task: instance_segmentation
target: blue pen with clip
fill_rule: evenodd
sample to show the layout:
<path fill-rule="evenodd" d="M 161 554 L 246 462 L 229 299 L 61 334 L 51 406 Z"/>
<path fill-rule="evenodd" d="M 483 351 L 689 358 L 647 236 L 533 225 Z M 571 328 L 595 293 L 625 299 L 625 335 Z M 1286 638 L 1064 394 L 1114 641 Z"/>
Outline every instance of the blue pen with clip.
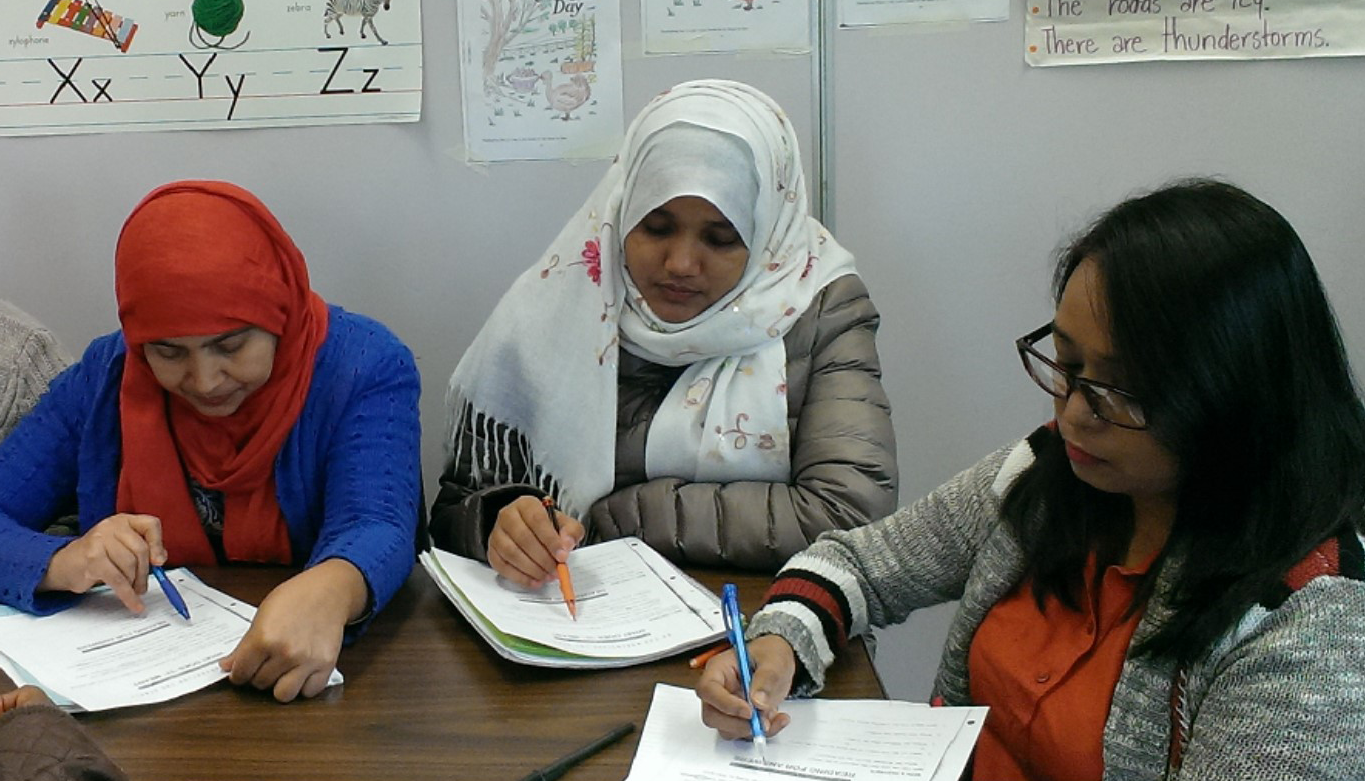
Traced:
<path fill-rule="evenodd" d="M 151 572 L 160 585 L 167 598 L 179 614 L 186 620 L 190 620 L 190 613 L 181 595 L 160 566 L 152 565 Z"/>
<path fill-rule="evenodd" d="M 728 634 L 735 650 L 742 683 L 744 696 L 751 709 L 750 719 L 753 742 L 762 751 L 766 744 L 766 737 L 763 731 L 760 715 L 752 700 L 752 685 L 751 670 L 737 594 L 737 587 L 733 584 L 728 583 L 723 586 L 722 595 L 722 610 Z"/>

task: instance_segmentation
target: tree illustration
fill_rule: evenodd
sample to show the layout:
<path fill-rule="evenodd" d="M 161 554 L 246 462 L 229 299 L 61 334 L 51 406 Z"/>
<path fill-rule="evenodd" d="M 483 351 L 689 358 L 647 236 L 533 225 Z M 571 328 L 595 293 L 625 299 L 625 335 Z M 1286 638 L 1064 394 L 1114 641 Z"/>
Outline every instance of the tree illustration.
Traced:
<path fill-rule="evenodd" d="M 489 35 L 483 58 L 483 81 L 485 95 L 504 95 L 497 76 L 497 65 L 505 49 L 515 38 L 533 28 L 534 23 L 548 19 L 550 12 L 550 0 L 482 0 L 481 16 L 488 25 Z"/>

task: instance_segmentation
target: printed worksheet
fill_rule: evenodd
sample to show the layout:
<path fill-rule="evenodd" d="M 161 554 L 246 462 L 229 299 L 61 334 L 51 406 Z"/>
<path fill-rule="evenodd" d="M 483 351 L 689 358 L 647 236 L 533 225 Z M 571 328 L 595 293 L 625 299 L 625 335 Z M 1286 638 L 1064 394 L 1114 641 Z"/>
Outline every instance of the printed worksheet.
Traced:
<path fill-rule="evenodd" d="M 432 575 L 457 591 L 456 605 L 463 601 L 500 632 L 573 654 L 608 659 L 648 659 L 714 640 L 725 631 L 718 599 L 637 538 L 623 538 L 573 550 L 568 560 L 577 606 L 577 618 L 570 616 L 558 583 L 553 581 L 538 589 L 527 589 L 500 577 L 487 564 L 434 549 L 429 558 L 438 565 Z"/>
<path fill-rule="evenodd" d="M 929 22 L 970 21 L 1001 21 L 1009 18 L 1009 0 L 839 0 L 839 23 L 841 27 L 850 27 Z"/>
<path fill-rule="evenodd" d="M 640 0 L 645 54 L 669 54 L 707 52 L 770 51 L 801 53 L 810 51 L 812 30 L 809 0 Z"/>
<path fill-rule="evenodd" d="M 211 3 L 182 0 L 7 0 L 0 4 L 0 135 L 34 135 L 124 131 L 206 129 L 418 121 L 421 111 L 422 63 L 420 0 L 220 0 Z"/>
<path fill-rule="evenodd" d="M 192 619 L 181 618 L 154 581 L 142 598 L 146 609 L 141 615 L 131 613 L 107 587 L 85 595 L 72 607 L 44 618 L 9 610 L 0 616 L 0 651 L 12 664 L 2 666 L 23 671 L 23 680 L 53 692 L 73 710 L 100 710 L 162 702 L 198 690 L 227 677 L 217 663 L 233 650 L 249 627 L 257 608 L 211 588 L 183 569 L 166 572 L 183 597 Z M 341 675 L 334 671 L 330 684 L 341 683 Z"/>
<path fill-rule="evenodd" d="M 748 740 L 726 741 L 701 722 L 694 691 L 658 683 L 627 781 L 886 781 L 890 780 L 955 781 L 963 771 L 987 714 L 987 707 L 931 708 L 922 704 L 889 700 L 787 700 L 781 709 L 792 717 L 789 725 L 760 749 Z"/>

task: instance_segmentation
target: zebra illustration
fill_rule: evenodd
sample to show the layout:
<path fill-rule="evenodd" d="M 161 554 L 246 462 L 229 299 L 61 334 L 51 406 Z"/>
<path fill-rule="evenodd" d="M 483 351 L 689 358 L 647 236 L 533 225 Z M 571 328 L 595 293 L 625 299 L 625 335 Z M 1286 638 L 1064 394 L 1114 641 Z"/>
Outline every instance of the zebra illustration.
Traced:
<path fill-rule="evenodd" d="M 329 40 L 331 36 L 328 28 L 334 20 L 337 24 L 340 36 L 345 34 L 341 18 L 346 15 L 361 16 L 360 36 L 363 40 L 366 36 L 364 28 L 368 25 L 375 38 L 383 45 L 388 44 L 377 31 L 373 19 L 380 9 L 389 10 L 391 0 L 327 0 L 324 15 L 324 34 Z"/>

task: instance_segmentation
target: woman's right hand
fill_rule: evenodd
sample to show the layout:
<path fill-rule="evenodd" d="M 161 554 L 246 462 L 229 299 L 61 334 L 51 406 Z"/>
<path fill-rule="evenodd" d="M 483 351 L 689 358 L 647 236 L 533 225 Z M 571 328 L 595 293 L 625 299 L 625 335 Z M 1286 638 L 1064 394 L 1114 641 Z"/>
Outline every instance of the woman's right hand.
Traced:
<path fill-rule="evenodd" d="M 778 711 L 778 707 L 787 697 L 795 675 L 796 659 L 791 645 L 779 635 L 764 635 L 746 643 L 747 652 L 753 666 L 751 696 L 755 707 L 759 710 L 765 736 L 771 737 L 781 731 L 790 721 L 790 715 Z M 733 740 L 752 736 L 749 705 L 744 698 L 737 657 L 733 649 L 716 656 L 708 662 L 696 686 L 697 697 L 702 701 L 702 720 L 704 724 L 717 730 L 722 737 Z"/>
<path fill-rule="evenodd" d="M 163 545 L 159 519 L 149 515 L 120 513 L 107 518 L 54 554 L 38 590 L 83 593 L 102 583 L 107 585 L 132 612 L 141 613 L 145 607 L 139 595 L 146 592 L 150 566 L 164 564 L 168 555 Z"/>
<path fill-rule="evenodd" d="M 528 495 L 518 498 L 504 507 L 498 514 L 488 541 L 488 562 L 498 574 L 525 587 L 537 587 L 556 577 L 556 565 L 567 560 L 568 554 L 583 539 L 585 532 L 583 525 L 577 520 L 563 513 L 557 513 L 559 528 L 557 532 L 541 499 Z"/>

